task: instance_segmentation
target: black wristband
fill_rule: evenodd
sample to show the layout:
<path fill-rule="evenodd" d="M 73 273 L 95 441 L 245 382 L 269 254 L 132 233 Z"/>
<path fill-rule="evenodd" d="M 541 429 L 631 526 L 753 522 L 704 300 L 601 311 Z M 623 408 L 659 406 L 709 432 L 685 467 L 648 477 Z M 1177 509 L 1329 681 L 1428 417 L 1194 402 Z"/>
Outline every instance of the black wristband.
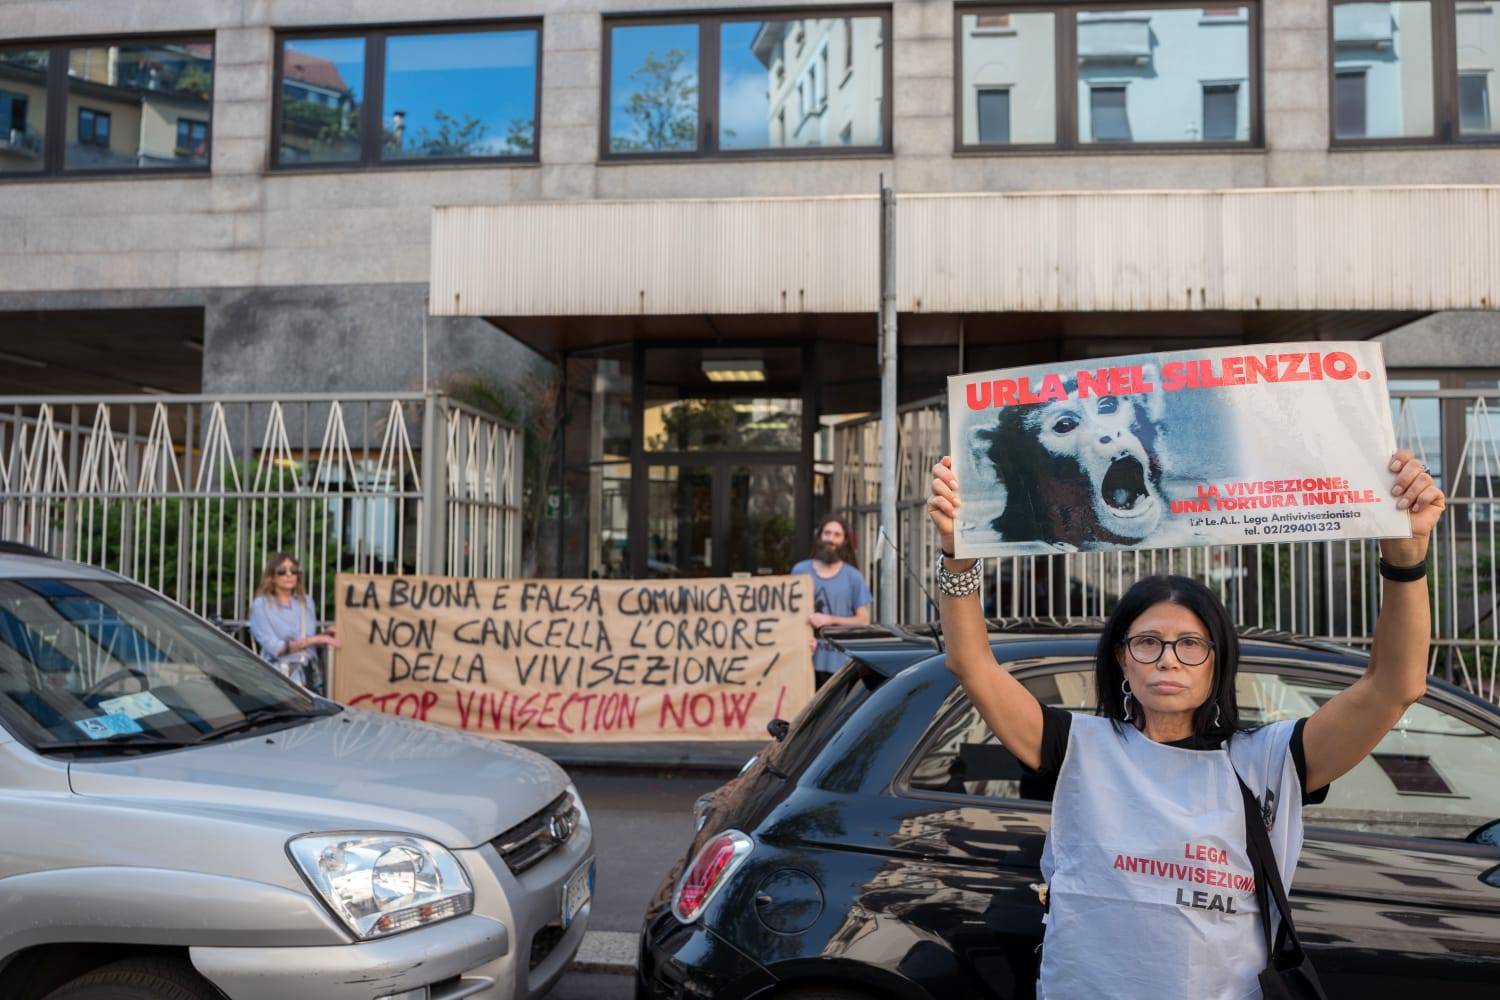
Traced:
<path fill-rule="evenodd" d="M 1428 571 L 1426 559 L 1417 564 L 1406 566 L 1399 566 L 1388 562 L 1385 558 L 1381 557 L 1378 562 L 1380 575 L 1389 581 L 1406 583 L 1419 581 L 1426 577 Z"/>

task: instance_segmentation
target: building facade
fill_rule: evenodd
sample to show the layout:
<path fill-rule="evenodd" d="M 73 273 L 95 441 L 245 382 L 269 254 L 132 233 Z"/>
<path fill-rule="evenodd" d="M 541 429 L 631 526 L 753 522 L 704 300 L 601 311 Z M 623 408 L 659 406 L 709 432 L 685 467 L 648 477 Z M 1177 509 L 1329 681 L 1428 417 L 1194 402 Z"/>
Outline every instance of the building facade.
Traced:
<path fill-rule="evenodd" d="M 632 0 L 126 0 L 108 5 L 34 0 L 0 4 L 0 379 L 6 394 L 409 390 L 469 372 L 511 387 L 524 403 L 529 379 L 556 374 L 563 422 L 539 564 L 558 574 L 651 576 L 780 572 L 806 553 L 815 517 L 833 505 L 831 421 L 878 410 L 879 185 L 896 191 L 901 402 L 930 398 L 955 371 L 1175 346 L 1383 337 L 1397 386 L 1500 388 L 1500 121 L 1492 117 L 1500 64 L 1500 3 L 1489 0 L 975 3 L 911 0 L 880 4 Z"/>

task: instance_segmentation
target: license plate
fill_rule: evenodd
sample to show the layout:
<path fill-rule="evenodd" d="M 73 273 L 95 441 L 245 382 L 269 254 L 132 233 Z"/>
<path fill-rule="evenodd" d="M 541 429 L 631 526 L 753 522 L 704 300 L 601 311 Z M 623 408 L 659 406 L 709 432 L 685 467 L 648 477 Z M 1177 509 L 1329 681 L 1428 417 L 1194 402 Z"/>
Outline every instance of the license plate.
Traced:
<path fill-rule="evenodd" d="M 594 865 L 592 860 L 573 873 L 563 887 L 562 894 L 562 925 L 567 928 L 576 916 L 591 899 L 594 879 Z"/>

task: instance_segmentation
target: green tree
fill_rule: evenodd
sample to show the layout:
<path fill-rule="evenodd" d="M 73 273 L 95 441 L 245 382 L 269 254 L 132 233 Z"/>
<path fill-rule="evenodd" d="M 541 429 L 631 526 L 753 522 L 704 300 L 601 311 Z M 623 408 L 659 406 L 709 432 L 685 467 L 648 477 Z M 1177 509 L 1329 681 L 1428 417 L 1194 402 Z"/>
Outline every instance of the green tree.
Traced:
<path fill-rule="evenodd" d="M 682 69 L 688 57 L 686 52 L 673 48 L 660 57 L 653 51 L 647 53 L 640 66 L 629 75 L 636 85 L 624 110 L 635 123 L 635 136 L 611 135 L 611 150 L 621 152 L 693 149 L 697 142 L 697 106 L 698 86 L 695 72 Z"/>
<path fill-rule="evenodd" d="M 535 119 L 513 119 L 508 126 L 505 140 L 507 152 L 514 154 L 529 154 L 535 151 Z"/>
<path fill-rule="evenodd" d="M 185 67 L 177 77 L 174 83 L 175 89 L 179 94 L 192 95 L 206 100 L 211 92 L 211 76 L 209 72 L 204 66 L 194 63 Z"/>
<path fill-rule="evenodd" d="M 488 129 L 486 123 L 466 113 L 461 120 L 440 110 L 432 112 L 437 128 L 433 130 L 424 125 L 419 128 L 410 148 L 415 155 L 434 157 L 456 157 L 472 155 L 480 151 L 482 141 Z"/>
<path fill-rule="evenodd" d="M 513 385 L 507 385 L 486 372 L 470 371 L 453 375 L 444 385 L 444 391 L 456 401 L 498 417 L 523 431 L 523 470 L 521 520 L 523 563 L 534 560 L 537 539 L 545 512 L 548 489 L 553 476 L 561 427 L 559 409 L 561 382 L 552 374 L 525 376 Z"/>

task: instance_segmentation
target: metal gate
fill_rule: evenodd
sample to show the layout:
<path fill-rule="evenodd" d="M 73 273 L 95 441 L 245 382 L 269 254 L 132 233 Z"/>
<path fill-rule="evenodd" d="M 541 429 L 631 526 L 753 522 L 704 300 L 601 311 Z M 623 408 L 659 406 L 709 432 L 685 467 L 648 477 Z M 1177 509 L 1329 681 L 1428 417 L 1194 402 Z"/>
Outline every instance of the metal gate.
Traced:
<path fill-rule="evenodd" d="M 65 397 L 0 397 L 0 537 L 119 572 L 204 614 L 244 621 L 266 560 L 276 550 L 293 553 L 306 569 L 305 583 L 323 618 L 331 616 L 333 576 L 341 571 L 504 577 L 519 574 L 522 436 L 516 428 L 439 393 Z"/>

